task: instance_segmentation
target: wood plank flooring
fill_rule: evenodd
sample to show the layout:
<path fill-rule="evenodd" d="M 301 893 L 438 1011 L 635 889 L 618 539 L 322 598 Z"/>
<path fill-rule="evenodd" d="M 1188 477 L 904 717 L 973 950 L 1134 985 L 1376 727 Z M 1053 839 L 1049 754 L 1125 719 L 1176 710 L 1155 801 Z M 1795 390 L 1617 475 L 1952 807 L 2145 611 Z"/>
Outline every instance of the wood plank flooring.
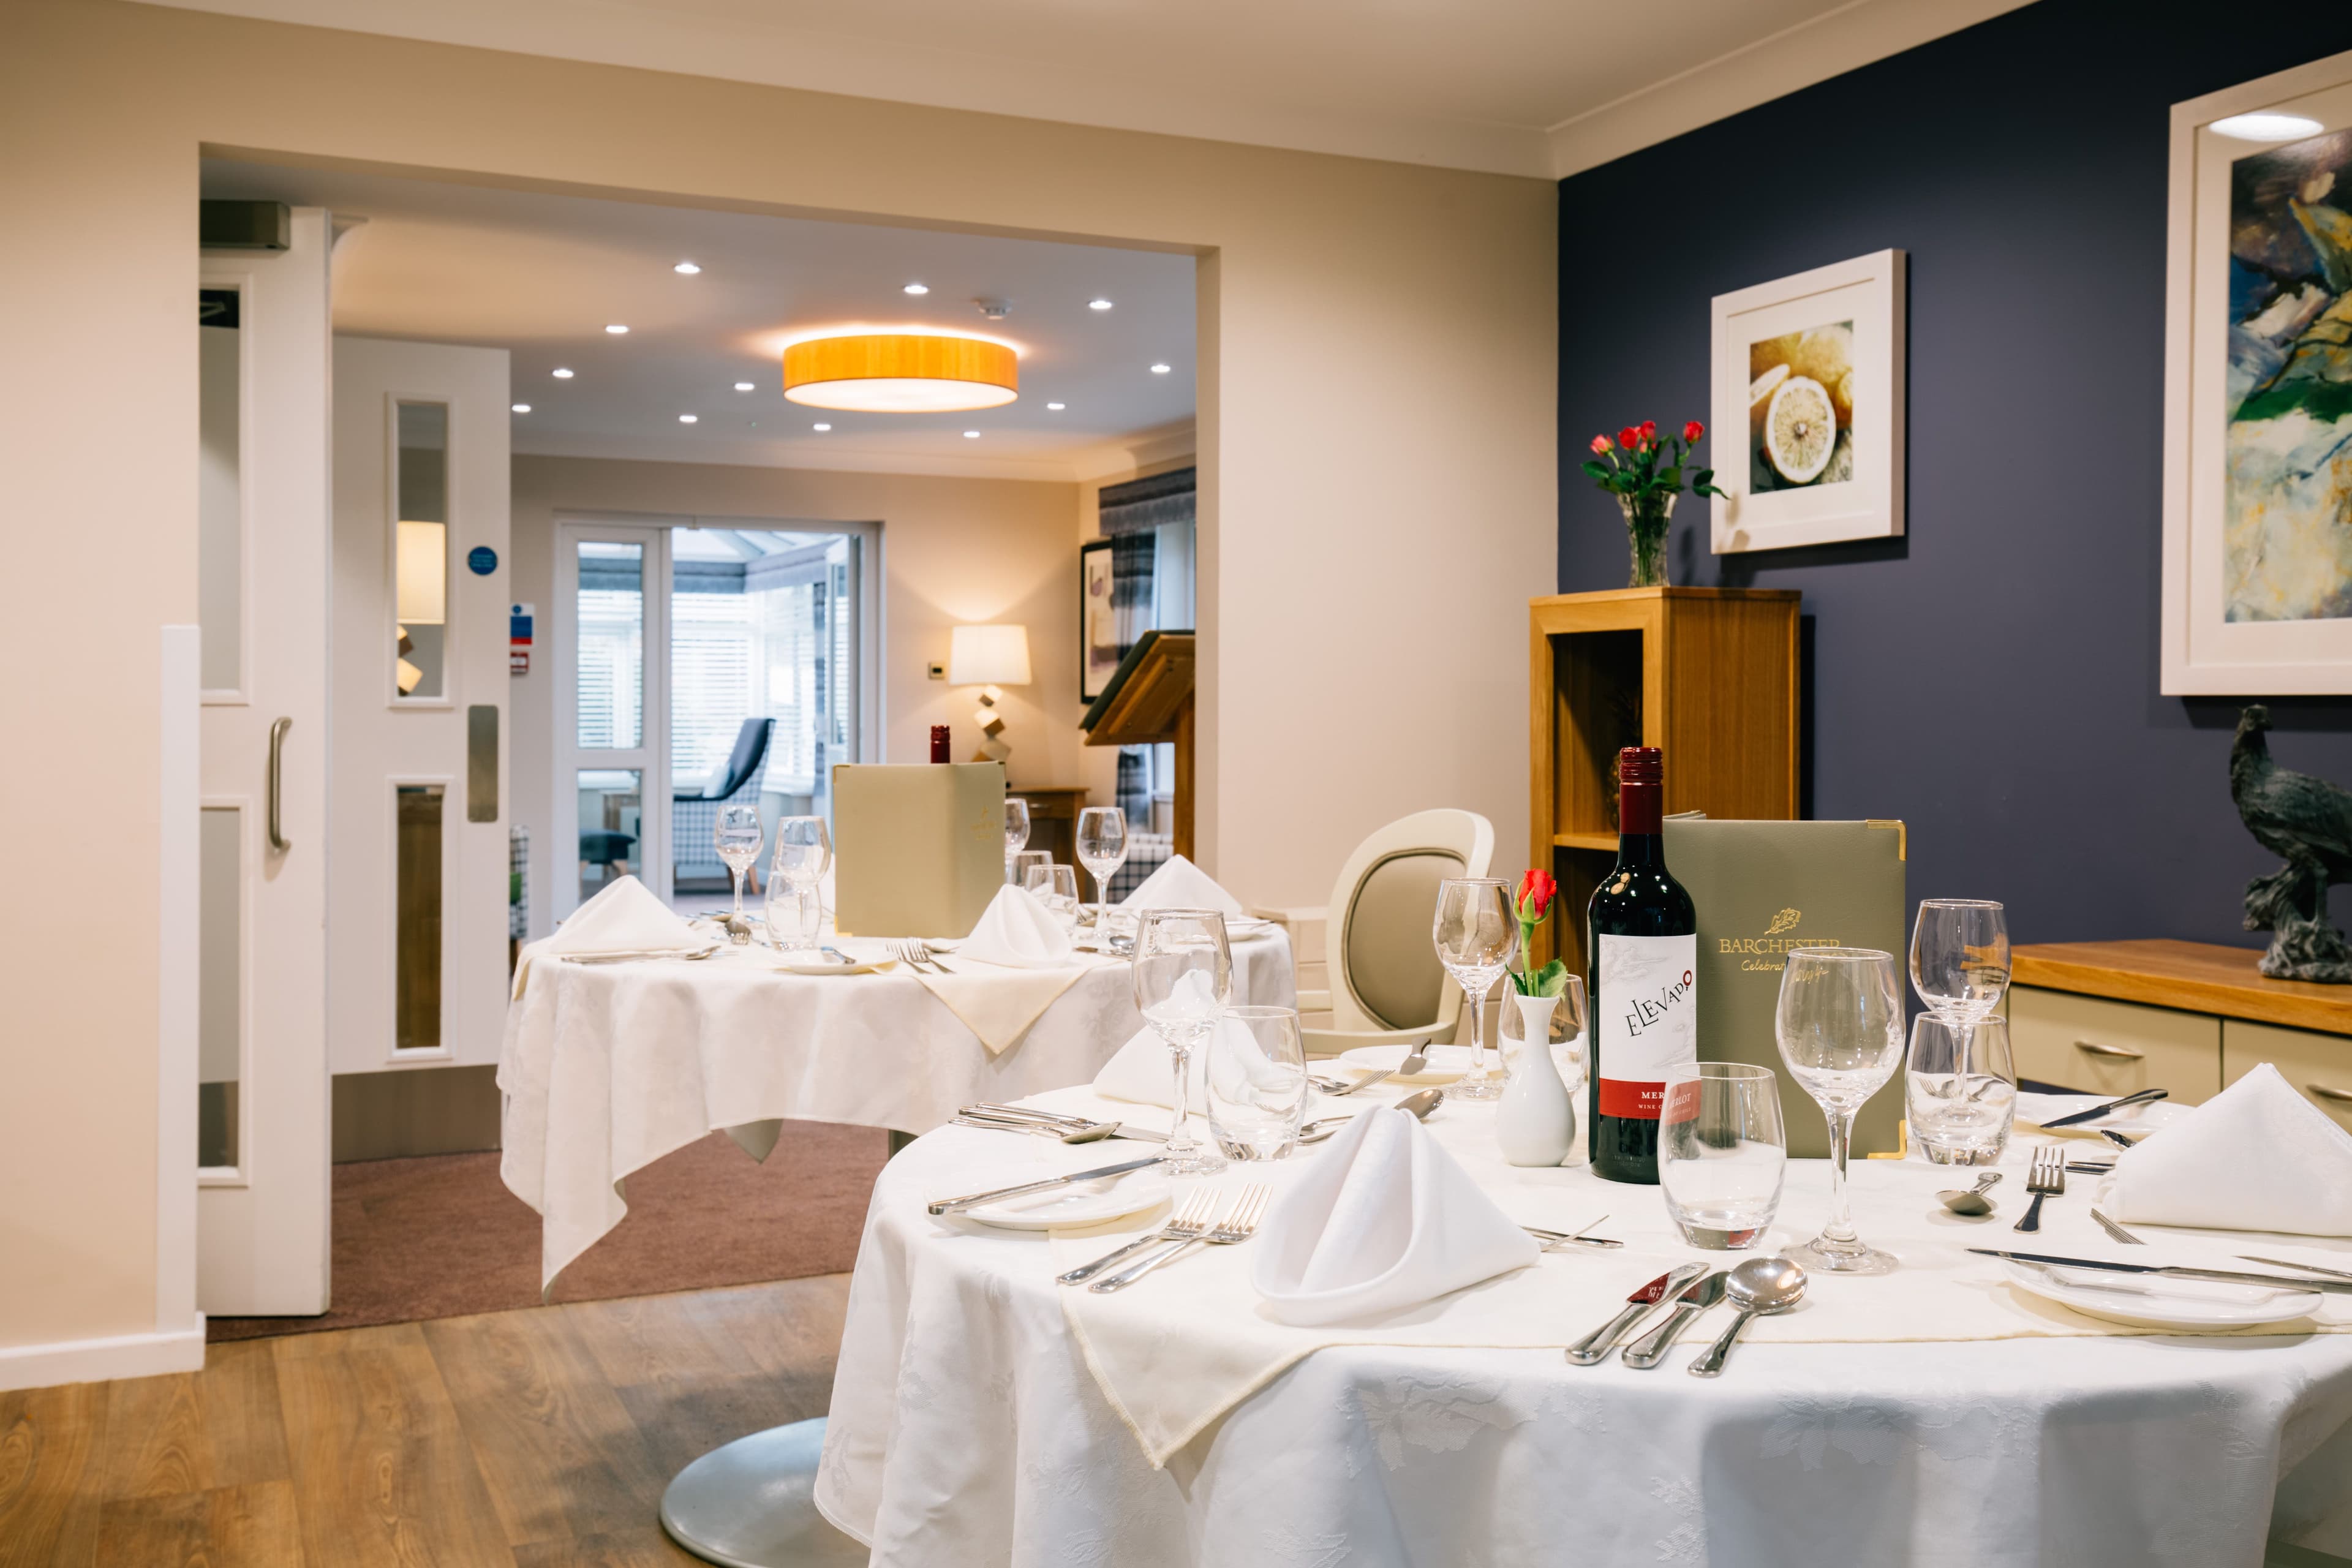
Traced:
<path fill-rule="evenodd" d="M 834 1276 L 211 1345 L 202 1373 L 0 1394 L 0 1568 L 678 1568 L 697 1562 L 667 1542 L 657 1523 L 658 1499 L 671 1476 L 698 1454 L 738 1436 L 824 1412 L 842 1328 L 849 1276 Z"/>

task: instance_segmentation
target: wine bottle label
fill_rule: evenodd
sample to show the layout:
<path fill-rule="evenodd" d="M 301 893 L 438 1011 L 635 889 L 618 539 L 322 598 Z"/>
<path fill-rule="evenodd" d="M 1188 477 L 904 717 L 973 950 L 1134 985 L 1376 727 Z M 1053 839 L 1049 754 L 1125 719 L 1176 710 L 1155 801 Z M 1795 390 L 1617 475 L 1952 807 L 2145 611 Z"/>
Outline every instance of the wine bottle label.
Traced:
<path fill-rule="evenodd" d="M 1656 1121 L 1661 1115 L 1664 1080 L 1672 1068 L 1696 1061 L 1696 933 L 1659 938 L 1603 934 L 1598 936 L 1597 1070 L 1599 1077 L 1599 1113 L 1604 1116 Z"/>

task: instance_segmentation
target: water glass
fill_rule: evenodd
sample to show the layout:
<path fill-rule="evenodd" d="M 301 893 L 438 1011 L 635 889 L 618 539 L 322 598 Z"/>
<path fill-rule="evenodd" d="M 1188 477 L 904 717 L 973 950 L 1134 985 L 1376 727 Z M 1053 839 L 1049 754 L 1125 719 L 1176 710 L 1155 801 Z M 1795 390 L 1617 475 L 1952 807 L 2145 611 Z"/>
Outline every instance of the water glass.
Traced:
<path fill-rule="evenodd" d="M 1054 863 L 1050 850 L 1022 850 L 1014 853 L 1010 858 L 1009 881 L 1013 886 L 1026 887 L 1031 872 L 1039 868 L 1051 867 Z"/>
<path fill-rule="evenodd" d="M 1120 807 L 1087 807 L 1080 812 L 1076 830 L 1076 854 L 1081 864 L 1097 879 L 1098 894 L 1096 911 L 1097 930 L 1104 929 L 1104 917 L 1108 905 L 1108 880 L 1123 863 L 1128 852 L 1126 822 Z"/>
<path fill-rule="evenodd" d="M 757 805 L 730 805 L 722 806 L 717 816 L 714 835 L 717 854 L 731 874 L 733 891 L 733 918 L 739 921 L 743 915 L 742 900 L 745 876 L 755 863 L 764 837 Z"/>
<path fill-rule="evenodd" d="M 1664 1088 L 1658 1146 L 1658 1173 L 1667 1209 L 1687 1245 L 1708 1249 L 1742 1250 L 1755 1246 L 1773 1220 L 1782 1190 L 1787 1152 L 1776 1076 L 1769 1068 L 1744 1064 L 1701 1061 L 1670 1068 Z"/>
<path fill-rule="evenodd" d="M 1822 1106 L 1829 1123 L 1832 1175 L 1832 1215 L 1821 1236 L 1784 1254 L 1804 1267 L 1850 1274 L 1882 1274 L 1897 1267 L 1897 1258 L 1864 1244 L 1853 1226 L 1845 1178 L 1853 1121 L 1861 1105 L 1892 1077 L 1905 1049 L 1904 1011 L 1897 964 L 1891 953 L 1864 948 L 1798 948 L 1786 954 L 1774 1027 L 1781 1058 L 1799 1085 Z"/>
<path fill-rule="evenodd" d="M 1006 880 L 1013 885 L 1020 885 L 1014 868 L 1014 857 L 1026 846 L 1031 831 L 1031 821 L 1028 804 L 1024 799 L 1008 796 L 1004 803 L 1003 832 L 1006 858 Z"/>
<path fill-rule="evenodd" d="M 1170 1049 L 1174 1077 L 1173 1118 L 1165 1169 L 1176 1175 L 1213 1174 L 1224 1169 L 1224 1160 L 1192 1139 L 1189 1126 L 1189 1065 L 1192 1052 L 1204 1047 L 1231 995 L 1232 977 L 1230 946 L 1222 913 L 1213 910 L 1160 909 L 1143 911 L 1139 921 L 1132 963 L 1133 995 L 1139 1012 Z"/>
<path fill-rule="evenodd" d="M 822 925 L 821 879 L 832 863 L 832 848 L 824 818 L 811 816 L 784 817 L 777 824 L 767 900 L 767 924 L 771 943 L 782 950 L 806 950 L 816 946 Z M 793 900 L 789 918 L 780 921 L 782 897 L 788 892 Z"/>
<path fill-rule="evenodd" d="M 1049 862 L 1044 865 L 1031 865 L 1025 868 L 1024 887 L 1037 898 L 1066 929 L 1074 927 L 1076 920 L 1079 898 L 1075 868 Z"/>
<path fill-rule="evenodd" d="M 1240 1162 L 1281 1159 L 1295 1150 L 1309 1086 L 1297 1011 L 1284 1006 L 1228 1006 L 1212 1029 L 1207 1067 L 1208 1117 L 1213 1140 L 1227 1157 Z"/>
<path fill-rule="evenodd" d="M 1483 1035 L 1484 1000 L 1507 967 L 1517 947 L 1518 932 L 1514 904 L 1507 883 L 1496 879 L 1451 879 L 1440 882 L 1432 937 L 1439 962 L 1460 985 L 1472 1026 L 1470 1071 L 1447 1091 L 1450 1099 L 1489 1100 L 1500 1097 L 1503 1079 L 1490 1069 Z"/>
<path fill-rule="evenodd" d="M 2003 905 L 1996 900 L 1924 899 L 1918 908 L 1909 954 L 1909 975 L 1922 1003 L 1932 1012 L 1957 1018 L 1979 1018 L 1992 1013 L 2010 981 L 2011 953 Z"/>
<path fill-rule="evenodd" d="M 1993 1014 L 1971 1023 L 1925 1013 L 1914 1021 L 1906 1068 L 1906 1108 L 1910 1138 L 1932 1163 L 1962 1165 L 1994 1165 L 2002 1159 L 2014 1121 L 2017 1084 L 2006 1020 Z"/>

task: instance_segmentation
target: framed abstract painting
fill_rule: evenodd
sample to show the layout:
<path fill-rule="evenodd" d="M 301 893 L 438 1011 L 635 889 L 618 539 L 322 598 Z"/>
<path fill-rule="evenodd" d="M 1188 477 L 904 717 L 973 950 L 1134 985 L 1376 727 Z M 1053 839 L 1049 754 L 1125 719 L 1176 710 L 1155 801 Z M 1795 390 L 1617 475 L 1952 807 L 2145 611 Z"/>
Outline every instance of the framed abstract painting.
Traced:
<path fill-rule="evenodd" d="M 1101 694 L 1118 664 L 1120 652 L 1113 598 L 1113 542 L 1106 538 L 1081 546 L 1080 668 L 1082 701 L 1089 702 Z"/>
<path fill-rule="evenodd" d="M 2163 584 L 2160 690 L 2166 695 L 2352 694 L 2352 53 L 2346 53 L 2172 107 L 2167 302 Z"/>

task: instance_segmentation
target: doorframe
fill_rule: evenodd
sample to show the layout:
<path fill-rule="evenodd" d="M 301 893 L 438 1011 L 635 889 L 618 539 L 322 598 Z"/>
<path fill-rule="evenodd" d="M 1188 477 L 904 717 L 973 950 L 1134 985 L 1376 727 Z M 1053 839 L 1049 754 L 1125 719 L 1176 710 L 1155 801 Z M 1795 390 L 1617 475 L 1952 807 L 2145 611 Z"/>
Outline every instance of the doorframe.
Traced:
<path fill-rule="evenodd" d="M 594 750 L 585 753 L 637 758 L 635 762 L 612 761 L 613 770 L 635 768 L 640 779 L 639 879 L 667 903 L 670 894 L 668 725 L 669 601 L 672 580 L 669 531 L 664 521 L 618 514 L 562 514 L 554 518 L 556 551 L 550 668 L 554 686 L 550 710 L 555 731 L 551 750 L 554 771 L 551 791 L 554 867 L 548 904 L 551 920 L 565 919 L 579 904 L 578 842 L 579 774 L 583 766 L 578 738 L 576 648 L 579 542 L 637 543 L 643 546 L 639 746 Z"/>

